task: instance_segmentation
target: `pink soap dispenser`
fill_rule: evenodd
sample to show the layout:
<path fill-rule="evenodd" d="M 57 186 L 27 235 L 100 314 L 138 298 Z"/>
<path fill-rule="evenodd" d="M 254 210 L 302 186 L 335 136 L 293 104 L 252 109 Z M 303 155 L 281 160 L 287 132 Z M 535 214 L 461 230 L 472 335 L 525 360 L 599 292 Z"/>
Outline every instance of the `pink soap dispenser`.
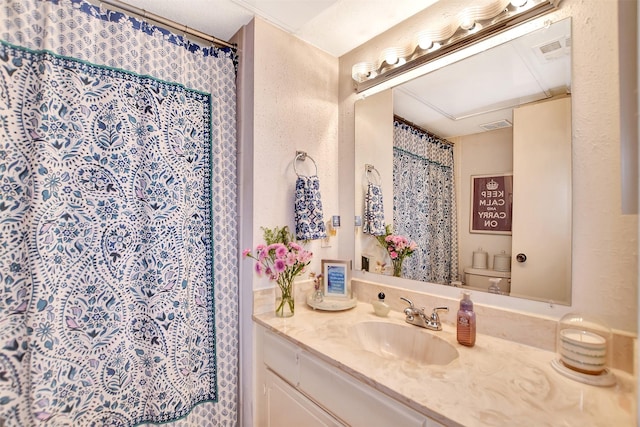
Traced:
<path fill-rule="evenodd" d="M 471 347 L 474 346 L 476 338 L 476 318 L 475 313 L 473 310 L 473 302 L 471 301 L 469 292 L 463 292 L 463 297 L 460 303 L 460 307 L 457 313 L 457 340 L 460 344 Z"/>

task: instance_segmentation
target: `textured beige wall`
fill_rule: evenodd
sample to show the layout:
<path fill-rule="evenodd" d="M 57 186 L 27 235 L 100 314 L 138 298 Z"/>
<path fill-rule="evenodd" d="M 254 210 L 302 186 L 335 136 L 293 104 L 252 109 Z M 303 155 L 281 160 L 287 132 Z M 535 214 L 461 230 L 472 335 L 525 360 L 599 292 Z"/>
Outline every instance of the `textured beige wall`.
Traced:
<path fill-rule="evenodd" d="M 254 81 L 253 112 L 253 233 L 254 246 L 263 240 L 260 228 L 287 225 L 294 231 L 294 193 L 296 176 L 293 165 L 296 150 L 306 151 L 317 164 L 325 222 L 338 213 L 338 100 L 337 91 L 338 59 L 309 45 L 264 21 L 256 18 L 254 25 L 253 77 Z M 313 241 L 306 246 L 315 254 L 308 271 L 321 272 L 320 260 L 336 258 L 338 241 L 334 239 L 330 248 L 322 248 L 320 241 Z M 296 163 L 299 173 L 310 174 L 314 173 L 313 164 L 308 160 Z M 265 279 L 259 279 L 253 275 L 254 288 L 274 286 Z"/>
<path fill-rule="evenodd" d="M 571 310 L 601 317 L 613 328 L 633 332 L 637 331 L 638 237 L 638 215 L 621 215 L 620 131 L 620 111 L 618 53 L 618 5 L 617 1 L 562 0 L 560 10 L 537 19 L 540 23 L 548 19 L 557 20 L 572 16 L 573 42 L 573 177 L 574 181 L 573 224 L 573 290 Z M 340 175 L 340 212 L 345 217 L 353 215 L 353 175 L 350 169 L 354 160 L 353 116 L 355 97 L 350 74 L 352 65 L 358 62 L 375 59 L 384 47 L 406 43 L 416 31 L 425 27 L 427 22 L 438 22 L 441 7 L 450 0 L 443 0 L 430 8 L 340 58 L 339 94 L 340 112 L 340 169 L 345 172 Z M 353 236 L 346 233 L 341 236 L 340 257 L 352 257 Z M 501 299 L 496 305 L 505 304 Z"/>

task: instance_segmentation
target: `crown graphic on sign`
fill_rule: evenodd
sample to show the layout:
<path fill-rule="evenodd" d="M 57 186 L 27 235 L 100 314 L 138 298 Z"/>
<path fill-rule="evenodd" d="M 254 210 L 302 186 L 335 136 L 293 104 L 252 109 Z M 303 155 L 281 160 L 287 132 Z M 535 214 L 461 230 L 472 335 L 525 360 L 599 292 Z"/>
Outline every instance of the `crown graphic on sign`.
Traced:
<path fill-rule="evenodd" d="M 499 188 L 499 184 L 495 181 L 492 178 L 491 181 L 490 181 L 486 184 L 486 188 L 489 190 L 495 190 Z"/>

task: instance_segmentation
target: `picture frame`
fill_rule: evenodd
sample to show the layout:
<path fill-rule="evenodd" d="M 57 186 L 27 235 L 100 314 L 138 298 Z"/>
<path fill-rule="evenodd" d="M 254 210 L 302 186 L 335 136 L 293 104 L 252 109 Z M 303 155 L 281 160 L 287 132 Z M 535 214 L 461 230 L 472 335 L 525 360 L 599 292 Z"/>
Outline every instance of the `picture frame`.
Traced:
<path fill-rule="evenodd" d="M 471 175 L 470 233 L 477 233 L 507 235 L 512 235 L 513 190 L 513 173 L 502 173 L 500 174 L 478 175 Z"/>
<path fill-rule="evenodd" d="M 351 298 L 352 294 L 351 287 L 351 272 L 352 264 L 350 260 L 325 260 L 323 259 L 321 263 L 322 269 L 324 293 L 325 298 L 329 297 L 342 298 Z"/>

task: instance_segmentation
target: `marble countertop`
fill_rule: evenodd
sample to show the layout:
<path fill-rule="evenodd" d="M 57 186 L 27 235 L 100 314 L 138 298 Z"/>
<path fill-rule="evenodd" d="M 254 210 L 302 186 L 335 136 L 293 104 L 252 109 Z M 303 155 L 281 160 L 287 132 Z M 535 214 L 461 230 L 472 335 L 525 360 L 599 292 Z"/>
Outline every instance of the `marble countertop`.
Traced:
<path fill-rule="evenodd" d="M 350 326 L 363 321 L 384 321 L 412 328 L 419 328 L 405 323 L 403 313 L 392 311 L 384 318 L 376 316 L 370 304 L 359 302 L 355 309 L 339 312 L 316 311 L 305 304 L 297 304 L 295 315 L 290 318 L 276 318 L 273 313 L 253 315 L 256 322 L 286 338 L 326 362 L 427 416 L 446 424 L 468 426 L 511 426 L 515 425 L 542 426 L 636 426 L 636 386 L 634 377 L 621 371 L 613 371 L 617 380 L 616 385 L 609 387 L 587 385 L 561 375 L 550 364 L 557 357 L 555 353 L 489 336 L 478 334 L 475 346 L 470 348 L 457 344 L 455 328 L 443 324 L 443 331 L 435 332 L 420 328 L 424 333 L 435 334 L 453 344 L 459 352 L 459 357 L 447 365 L 419 365 L 413 362 L 385 358 L 359 348 L 349 333 Z"/>

